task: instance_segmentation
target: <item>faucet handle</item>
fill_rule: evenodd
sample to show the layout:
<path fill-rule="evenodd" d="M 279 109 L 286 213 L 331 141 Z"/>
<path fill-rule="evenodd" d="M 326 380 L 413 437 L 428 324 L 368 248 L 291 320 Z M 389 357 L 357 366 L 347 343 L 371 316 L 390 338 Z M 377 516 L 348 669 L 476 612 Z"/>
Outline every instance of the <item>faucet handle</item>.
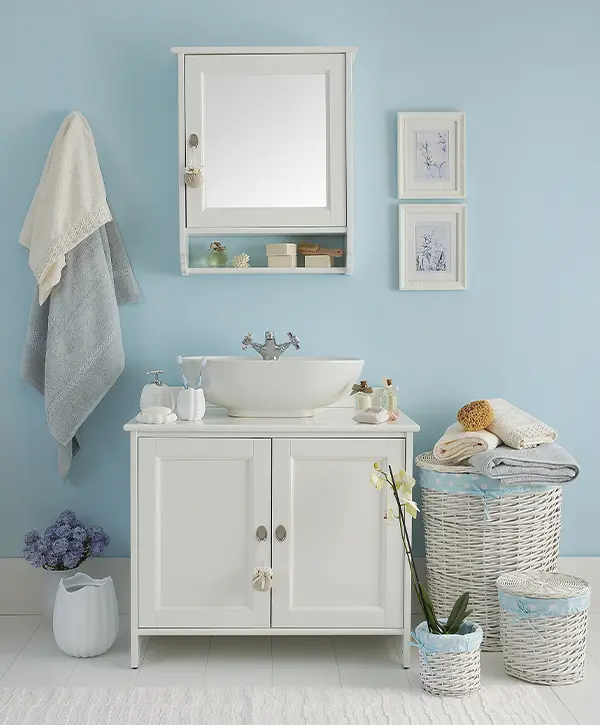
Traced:
<path fill-rule="evenodd" d="M 242 350 L 246 350 L 251 343 L 252 341 L 252 333 L 250 332 L 245 335 L 245 336 L 242 341 Z"/>
<path fill-rule="evenodd" d="M 290 332 L 287 333 L 287 334 L 290 341 L 291 345 L 295 347 L 296 351 L 300 349 L 300 346 L 298 337 L 294 335 Z"/>

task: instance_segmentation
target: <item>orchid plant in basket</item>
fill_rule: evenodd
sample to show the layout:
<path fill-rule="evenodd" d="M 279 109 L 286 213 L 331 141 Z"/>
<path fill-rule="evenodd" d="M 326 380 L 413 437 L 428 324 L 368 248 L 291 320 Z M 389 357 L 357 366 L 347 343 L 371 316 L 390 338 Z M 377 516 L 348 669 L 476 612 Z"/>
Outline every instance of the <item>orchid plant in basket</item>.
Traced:
<path fill-rule="evenodd" d="M 46 529 L 43 535 L 34 530 L 26 534 L 24 542 L 25 546 L 23 553 L 25 560 L 34 567 L 55 571 L 67 571 L 76 568 L 90 556 L 101 556 L 110 540 L 108 536 L 100 526 L 93 526 L 87 527 L 78 519 L 73 511 L 65 510 L 58 517 L 55 523 Z"/>
<path fill-rule="evenodd" d="M 411 542 L 405 518 L 406 514 L 415 519 L 419 510 L 412 498 L 412 491 L 416 480 L 402 470 L 395 476 L 390 466 L 387 472 L 380 467 L 379 463 L 375 462 L 371 481 L 378 490 L 390 486 L 396 503 L 397 511 L 393 507 L 388 508 L 387 516 L 389 520 L 397 519 L 399 523 L 402 539 L 408 562 L 415 591 L 429 629 L 432 634 L 455 634 L 459 632 L 461 625 L 472 612 L 467 609 L 469 600 L 469 591 L 459 596 L 447 620 L 438 619 L 426 587 L 421 583 L 416 567 Z"/>

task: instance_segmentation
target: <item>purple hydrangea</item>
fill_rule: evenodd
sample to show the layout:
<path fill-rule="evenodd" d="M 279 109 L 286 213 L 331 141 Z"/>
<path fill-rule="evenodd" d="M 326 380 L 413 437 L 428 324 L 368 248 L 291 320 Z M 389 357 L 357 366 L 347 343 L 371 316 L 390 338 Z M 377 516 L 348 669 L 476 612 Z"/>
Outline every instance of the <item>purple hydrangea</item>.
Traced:
<path fill-rule="evenodd" d="M 36 531 L 34 530 L 27 533 L 24 540 L 26 546 L 29 546 L 40 539 L 40 534 Z"/>
<path fill-rule="evenodd" d="M 71 536 L 73 540 L 83 541 L 87 538 L 88 534 L 84 526 L 78 525 L 71 529 Z"/>
<path fill-rule="evenodd" d="M 101 556 L 110 540 L 108 536 L 100 526 L 95 525 L 87 527 L 78 519 L 73 511 L 65 510 L 59 516 L 54 524 L 47 528 L 43 536 L 34 530 L 27 533 L 25 537 L 23 555 L 26 561 L 35 567 L 58 570 L 62 571 L 75 568 L 90 556 Z"/>

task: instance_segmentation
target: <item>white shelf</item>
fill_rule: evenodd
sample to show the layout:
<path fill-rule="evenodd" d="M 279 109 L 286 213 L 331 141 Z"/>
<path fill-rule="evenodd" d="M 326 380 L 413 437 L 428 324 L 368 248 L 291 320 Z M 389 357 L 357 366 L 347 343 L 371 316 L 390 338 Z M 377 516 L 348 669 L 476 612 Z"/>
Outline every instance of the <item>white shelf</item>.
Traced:
<path fill-rule="evenodd" d="M 343 275 L 347 274 L 347 267 L 316 268 L 306 268 L 302 267 L 294 268 L 278 268 L 260 267 L 238 268 L 229 267 L 213 268 L 206 268 L 188 268 L 187 272 L 189 275 L 208 274 L 305 274 L 334 274 Z"/>
<path fill-rule="evenodd" d="M 268 236 L 269 235 L 292 235 L 296 236 L 301 235 L 307 237 L 329 235 L 346 235 L 348 231 L 346 227 L 186 227 L 184 232 L 187 237 L 196 236 L 231 235 L 235 236 L 246 235 Z"/>

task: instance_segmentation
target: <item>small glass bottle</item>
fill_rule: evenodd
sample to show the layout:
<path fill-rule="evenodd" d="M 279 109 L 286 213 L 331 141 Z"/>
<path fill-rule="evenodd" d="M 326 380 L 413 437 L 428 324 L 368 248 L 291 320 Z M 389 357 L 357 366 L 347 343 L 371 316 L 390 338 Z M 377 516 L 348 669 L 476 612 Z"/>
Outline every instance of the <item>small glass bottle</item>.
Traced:
<path fill-rule="evenodd" d="M 209 247 L 209 251 L 207 261 L 209 267 L 226 267 L 228 263 L 227 248 L 218 241 L 212 241 Z"/>
<path fill-rule="evenodd" d="M 381 398 L 381 407 L 387 410 L 390 415 L 390 419 L 396 420 L 400 413 L 398 406 L 398 388 L 393 385 L 392 379 L 384 378 L 383 381 L 384 386 Z"/>
<path fill-rule="evenodd" d="M 366 380 L 361 380 L 360 383 L 353 386 L 352 394 L 356 396 L 356 410 L 365 410 L 372 406 L 372 398 L 373 390 L 368 384 Z"/>

